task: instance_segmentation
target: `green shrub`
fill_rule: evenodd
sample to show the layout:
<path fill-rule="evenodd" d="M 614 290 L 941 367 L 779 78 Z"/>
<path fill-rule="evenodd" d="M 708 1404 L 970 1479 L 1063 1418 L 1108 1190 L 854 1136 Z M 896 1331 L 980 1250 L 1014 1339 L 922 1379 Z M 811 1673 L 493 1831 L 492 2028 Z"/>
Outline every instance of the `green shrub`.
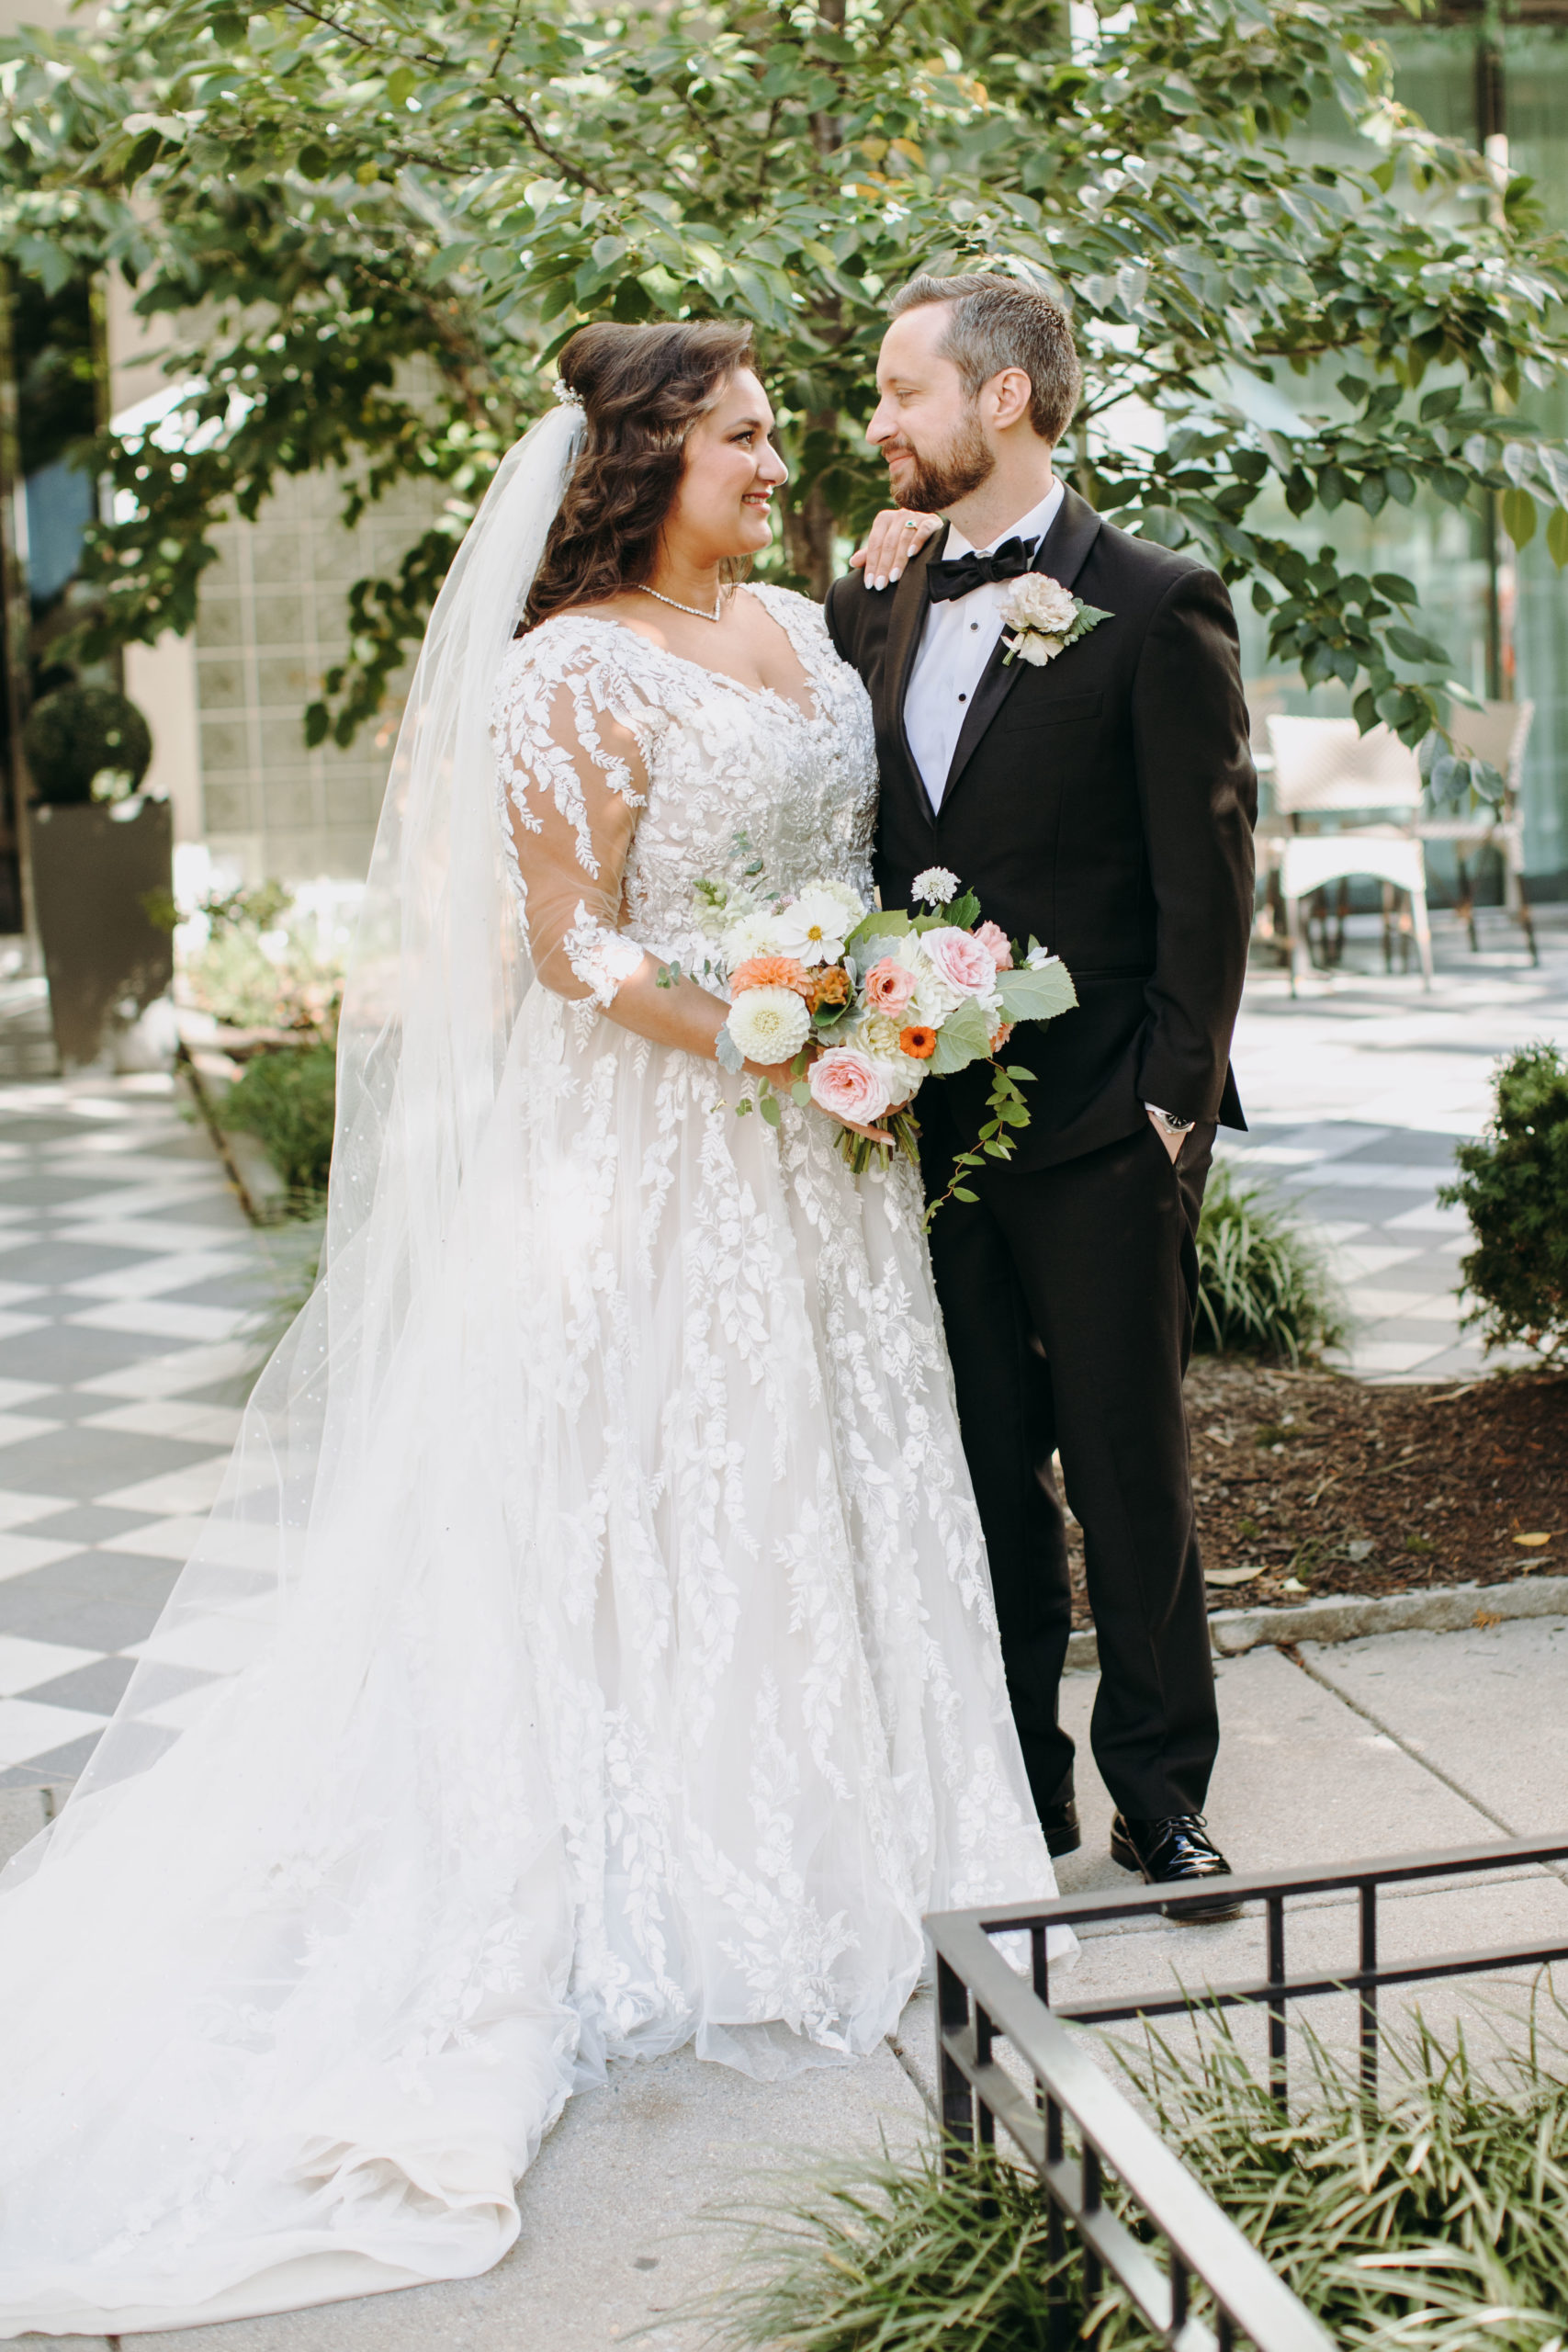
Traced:
<path fill-rule="evenodd" d="M 1419 2025 L 1407 2040 L 1385 2039 L 1382 2110 L 1367 2106 L 1355 2078 L 1303 2033 L 1316 2075 L 1306 2105 L 1282 2114 L 1220 2020 L 1213 2020 L 1201 2057 L 1183 2059 L 1151 2037 L 1146 2054 L 1117 2052 L 1169 2143 L 1337 2343 L 1366 2352 L 1548 2351 L 1562 2344 L 1568 2253 L 1568 2052 L 1537 2046 L 1478 2070 L 1461 2038 L 1448 2047 Z M 751 2253 L 738 2283 L 716 2300 L 723 2344 L 815 2352 L 1047 2352 L 1047 2294 L 1057 2279 L 1084 2323 L 1077 2252 L 1052 2269 L 1043 2198 L 1032 2177 L 995 2157 L 942 2176 L 930 2151 L 910 2164 L 836 2165 L 784 2203 L 751 2214 Z M 1082 2332 L 1100 2352 L 1140 2352 L 1155 2341 L 1113 2286 Z M 1109 2201 L 1134 2223 L 1122 2194 L 1108 2182 Z"/>
<path fill-rule="evenodd" d="M 344 983 L 342 960 L 323 956 L 289 930 L 286 920 L 294 905 L 290 892 L 275 879 L 253 888 L 207 895 L 194 911 L 206 921 L 206 942 L 181 954 L 178 988 L 182 998 L 227 1025 L 313 1032 L 326 1044 L 334 1040 Z M 165 910 L 172 928 L 180 919 L 171 899 Z M 280 932 L 284 936 L 263 945 L 264 935 Z"/>
<path fill-rule="evenodd" d="M 1198 1231 L 1199 1290 L 1194 1345 L 1203 1351 L 1247 1351 L 1285 1357 L 1292 1363 L 1344 1340 L 1347 1327 L 1343 1306 L 1324 1257 L 1288 1212 L 1256 1185 L 1237 1180 L 1221 1161 L 1211 1171 Z"/>
<path fill-rule="evenodd" d="M 72 684 L 45 695 L 33 708 L 22 733 L 28 770 L 39 799 L 49 805 L 70 805 L 90 801 L 96 779 L 105 776 L 123 777 L 130 791 L 138 789 L 152 759 L 152 741 L 146 719 L 137 706 L 122 694 L 103 686 Z"/>
<path fill-rule="evenodd" d="M 1495 1077 L 1495 1113 L 1482 1139 L 1457 1148 L 1460 1180 L 1439 1190 L 1438 1201 L 1466 1210 L 1477 1246 L 1461 1263 L 1463 1284 L 1476 1302 L 1464 1321 L 1480 1327 L 1488 1350 L 1518 1342 L 1560 1362 L 1568 1354 L 1568 1066 L 1555 1046 L 1546 1042 L 1517 1051 L 1499 1065 Z"/>
<path fill-rule="evenodd" d="M 335 1100 L 335 1051 L 326 1044 L 263 1053 L 250 1061 L 220 1106 L 218 1116 L 224 1126 L 256 1135 L 288 1187 L 296 1214 L 310 1214 L 325 1192 L 331 1160 Z"/>

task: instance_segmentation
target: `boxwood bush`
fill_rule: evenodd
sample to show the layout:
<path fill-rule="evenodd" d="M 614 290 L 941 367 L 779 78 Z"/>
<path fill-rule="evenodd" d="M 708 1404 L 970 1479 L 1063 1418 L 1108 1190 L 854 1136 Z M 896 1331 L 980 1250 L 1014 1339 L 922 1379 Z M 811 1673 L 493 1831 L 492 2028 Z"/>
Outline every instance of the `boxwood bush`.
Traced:
<path fill-rule="evenodd" d="M 1568 1361 L 1568 1066 L 1554 1045 L 1540 1042 L 1505 1058 L 1495 1074 L 1495 1113 L 1483 1137 L 1457 1148 L 1460 1179 L 1438 1193 L 1440 1202 L 1464 1207 L 1477 1245 L 1461 1262 L 1462 1282 L 1475 1303 L 1464 1321 L 1480 1329 L 1487 1349 L 1520 1343 L 1560 1363 Z"/>
<path fill-rule="evenodd" d="M 23 747 L 38 797 L 48 805 L 86 804 L 93 797 L 96 780 L 107 775 L 124 779 L 127 791 L 138 790 L 151 763 L 153 745 L 147 721 L 138 707 L 121 693 L 108 687 L 73 683 L 47 695 L 35 706 L 23 729 Z"/>

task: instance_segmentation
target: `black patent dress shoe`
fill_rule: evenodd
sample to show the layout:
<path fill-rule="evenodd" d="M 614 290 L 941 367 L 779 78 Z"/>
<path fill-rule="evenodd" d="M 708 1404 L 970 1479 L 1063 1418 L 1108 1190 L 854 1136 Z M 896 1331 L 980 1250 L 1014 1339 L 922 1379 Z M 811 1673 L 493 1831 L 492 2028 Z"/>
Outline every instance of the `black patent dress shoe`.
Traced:
<path fill-rule="evenodd" d="M 1227 1877 L 1231 1867 L 1208 1835 L 1202 1815 L 1185 1815 L 1147 1819 L 1125 1816 L 1117 1812 L 1112 1823 L 1110 1849 L 1111 1858 L 1124 1869 L 1138 1872 L 1148 1884 L 1178 1886 Z M 1208 1923 L 1239 1917 L 1241 1905 L 1218 1893 L 1205 1899 L 1185 1900 L 1161 1906 L 1170 1918 Z"/>
<path fill-rule="evenodd" d="M 1075 1798 L 1069 1797 L 1066 1801 L 1040 1809 L 1041 1826 L 1046 1839 L 1049 1853 L 1054 1860 L 1078 1850 L 1082 1841 L 1080 1823 Z"/>

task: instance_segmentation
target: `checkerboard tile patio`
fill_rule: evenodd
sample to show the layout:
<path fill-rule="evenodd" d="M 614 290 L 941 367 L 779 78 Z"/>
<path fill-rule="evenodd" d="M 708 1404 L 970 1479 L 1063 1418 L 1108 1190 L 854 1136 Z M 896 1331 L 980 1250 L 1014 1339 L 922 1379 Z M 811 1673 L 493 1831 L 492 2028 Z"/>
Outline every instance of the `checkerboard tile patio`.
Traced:
<path fill-rule="evenodd" d="M 1285 975 L 1258 963 L 1248 977 L 1235 1057 L 1250 1133 L 1219 1139 L 1222 1156 L 1292 1201 L 1323 1244 L 1346 1294 L 1354 1326 L 1341 1362 L 1367 1380 L 1468 1379 L 1506 1358 L 1484 1359 L 1478 1338 L 1461 1330 L 1459 1261 L 1470 1246 L 1463 1211 L 1438 1205 L 1437 1188 L 1452 1174 L 1455 1141 L 1480 1133 L 1489 1114 L 1491 1072 L 1502 1053 L 1543 1036 L 1568 1044 L 1568 923 L 1561 908 L 1537 910 L 1541 962 L 1531 967 L 1500 916 L 1483 917 L 1483 952 L 1473 956 L 1454 922 L 1440 920 L 1434 933 L 1438 969 L 1429 995 L 1415 977 L 1382 974 L 1370 919 L 1352 924 L 1347 964 L 1332 976 L 1313 974 L 1292 999 Z"/>
<path fill-rule="evenodd" d="M 156 1075 L 61 1080 L 28 1076 L 0 1087 L 0 1787 L 52 1785 L 75 1778 L 118 1700 L 218 1488 L 271 1306 L 278 1244 L 249 1227 L 200 1127 L 185 1119 L 170 1078 Z M 161 1663 L 149 1716 L 162 1724 L 210 1674 L 194 1660 Z"/>
<path fill-rule="evenodd" d="M 168 1077 L 55 1079 L 39 984 L 0 982 L 0 1789 L 62 1784 L 77 1775 L 136 1665 L 216 1490 L 292 1243 L 249 1227 L 200 1127 L 186 1121 Z M 1483 1363 L 1477 1342 L 1460 1332 L 1456 1288 L 1464 1220 L 1435 1201 L 1457 1137 L 1480 1131 L 1495 1056 L 1539 1035 L 1568 1038 L 1568 921 L 1541 909 L 1542 965 L 1526 967 L 1506 933 L 1473 959 L 1452 924 L 1438 927 L 1438 984 L 1428 998 L 1413 978 L 1385 978 L 1352 927 L 1352 967 L 1291 998 L 1282 975 L 1260 967 L 1250 977 L 1235 1054 L 1251 1133 L 1221 1140 L 1224 1154 L 1295 1201 L 1330 1250 L 1357 1320 L 1347 1364 L 1370 1379 L 1472 1378 Z M 147 1715 L 172 1729 L 217 1666 L 194 1627 L 160 1653 Z"/>

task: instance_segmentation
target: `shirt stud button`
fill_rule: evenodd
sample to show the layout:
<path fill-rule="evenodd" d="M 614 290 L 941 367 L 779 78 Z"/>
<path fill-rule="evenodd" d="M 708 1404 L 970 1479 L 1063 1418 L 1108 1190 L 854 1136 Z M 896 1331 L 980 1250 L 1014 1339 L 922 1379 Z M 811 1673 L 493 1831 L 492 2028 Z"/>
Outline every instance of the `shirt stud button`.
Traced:
<path fill-rule="evenodd" d="M 961 692 L 958 698 L 961 702 L 966 701 L 966 694 Z"/>

